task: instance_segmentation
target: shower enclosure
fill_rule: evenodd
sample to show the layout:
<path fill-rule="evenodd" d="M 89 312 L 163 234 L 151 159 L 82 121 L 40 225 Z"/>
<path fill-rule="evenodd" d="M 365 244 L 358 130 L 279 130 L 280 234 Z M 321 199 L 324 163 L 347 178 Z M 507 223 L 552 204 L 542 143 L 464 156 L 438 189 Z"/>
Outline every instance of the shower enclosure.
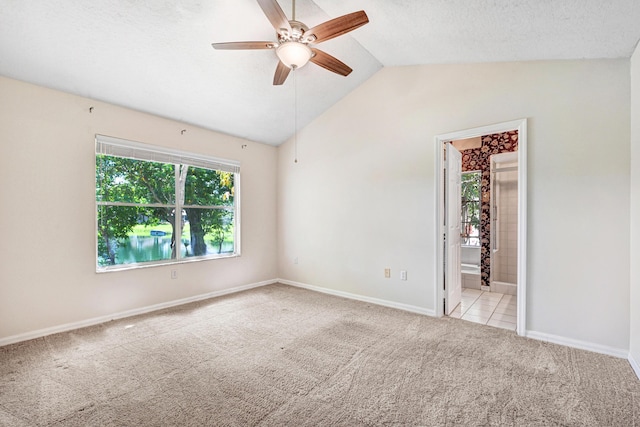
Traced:
<path fill-rule="evenodd" d="M 500 293 L 513 295 L 517 295 L 518 223 L 518 162 L 517 151 L 491 155 L 491 236 L 491 270 L 490 275 L 491 291 Z"/>

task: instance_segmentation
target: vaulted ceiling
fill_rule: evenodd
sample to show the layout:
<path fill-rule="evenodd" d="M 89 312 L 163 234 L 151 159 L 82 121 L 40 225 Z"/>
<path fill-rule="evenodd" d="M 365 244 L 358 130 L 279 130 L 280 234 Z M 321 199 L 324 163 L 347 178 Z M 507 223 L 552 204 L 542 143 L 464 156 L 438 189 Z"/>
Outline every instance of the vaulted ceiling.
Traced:
<path fill-rule="evenodd" d="M 293 134 L 296 118 L 299 129 L 310 122 L 383 67 L 425 64 L 598 58 L 629 58 L 640 37 L 640 1 L 632 0 L 296 0 L 296 18 L 311 27 L 332 18 L 359 10 L 366 10 L 370 23 L 354 31 L 321 44 L 320 48 L 341 60 L 355 70 L 346 78 L 310 64 L 291 74 L 283 86 L 272 86 L 277 61 L 274 50 L 221 51 L 212 49 L 211 42 L 255 40 L 275 40 L 274 30 L 255 0 L 59 0 L 52 2 L 29 0 L 0 0 L 0 75 L 147 112 L 263 143 L 279 145 Z M 292 16 L 291 0 L 277 0 L 288 17 Z"/>

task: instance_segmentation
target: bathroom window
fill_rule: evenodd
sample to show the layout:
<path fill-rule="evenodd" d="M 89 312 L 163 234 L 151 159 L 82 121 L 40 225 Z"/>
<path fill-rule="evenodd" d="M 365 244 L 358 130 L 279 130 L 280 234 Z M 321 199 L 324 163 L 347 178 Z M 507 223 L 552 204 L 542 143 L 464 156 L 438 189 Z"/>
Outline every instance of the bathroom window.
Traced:
<path fill-rule="evenodd" d="M 480 246 L 480 211 L 481 207 L 480 200 L 480 193 L 481 171 L 475 171 L 471 172 L 463 172 L 461 178 L 461 191 L 462 195 L 461 206 L 461 244 L 467 246 Z"/>

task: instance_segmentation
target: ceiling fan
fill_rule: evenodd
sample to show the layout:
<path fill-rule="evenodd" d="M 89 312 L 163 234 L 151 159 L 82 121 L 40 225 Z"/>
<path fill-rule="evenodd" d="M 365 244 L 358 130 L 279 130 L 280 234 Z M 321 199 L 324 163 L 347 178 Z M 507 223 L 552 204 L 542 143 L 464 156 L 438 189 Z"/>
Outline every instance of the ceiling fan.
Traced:
<path fill-rule="evenodd" d="M 364 11 L 354 12 L 325 22 L 310 29 L 302 22 L 295 20 L 295 0 L 293 0 L 293 19 L 289 21 L 276 0 L 256 0 L 276 31 L 277 35 L 277 41 L 256 41 L 212 43 L 213 48 L 230 50 L 243 49 L 274 49 L 279 60 L 273 81 L 273 85 L 282 85 L 292 69 L 300 68 L 310 61 L 332 72 L 345 76 L 351 73 L 352 69 L 336 58 L 312 46 L 354 30 L 369 22 L 367 15 Z"/>

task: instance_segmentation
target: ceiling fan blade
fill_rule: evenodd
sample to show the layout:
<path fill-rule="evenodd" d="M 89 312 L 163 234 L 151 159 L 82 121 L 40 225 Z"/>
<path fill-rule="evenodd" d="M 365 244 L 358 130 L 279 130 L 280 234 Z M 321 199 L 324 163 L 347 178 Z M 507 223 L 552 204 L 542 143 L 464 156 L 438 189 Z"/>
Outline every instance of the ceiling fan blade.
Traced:
<path fill-rule="evenodd" d="M 284 83 L 288 76 L 291 70 L 290 68 L 280 61 L 279 61 L 277 66 L 276 71 L 274 76 L 273 85 L 281 85 Z"/>
<path fill-rule="evenodd" d="M 325 22 L 310 29 L 305 32 L 302 38 L 304 40 L 311 36 L 315 36 L 315 40 L 308 40 L 312 43 L 320 43 L 354 30 L 364 25 L 369 22 L 367 15 L 364 11 L 357 11 Z"/>
<path fill-rule="evenodd" d="M 351 68 L 336 58 L 318 49 L 312 48 L 312 51 L 315 55 L 309 60 L 312 62 L 328 70 L 343 76 L 347 76 L 352 72 Z"/>
<path fill-rule="evenodd" d="M 216 43 L 212 43 L 212 47 L 215 49 L 227 50 L 250 49 L 271 49 L 275 47 L 275 43 L 270 41 L 247 41 L 243 42 L 230 42 Z"/>
<path fill-rule="evenodd" d="M 282 34 L 284 32 L 291 35 L 291 27 L 289 21 L 283 11 L 279 5 L 276 0 L 257 0 L 258 3 L 267 17 L 278 34 Z"/>

